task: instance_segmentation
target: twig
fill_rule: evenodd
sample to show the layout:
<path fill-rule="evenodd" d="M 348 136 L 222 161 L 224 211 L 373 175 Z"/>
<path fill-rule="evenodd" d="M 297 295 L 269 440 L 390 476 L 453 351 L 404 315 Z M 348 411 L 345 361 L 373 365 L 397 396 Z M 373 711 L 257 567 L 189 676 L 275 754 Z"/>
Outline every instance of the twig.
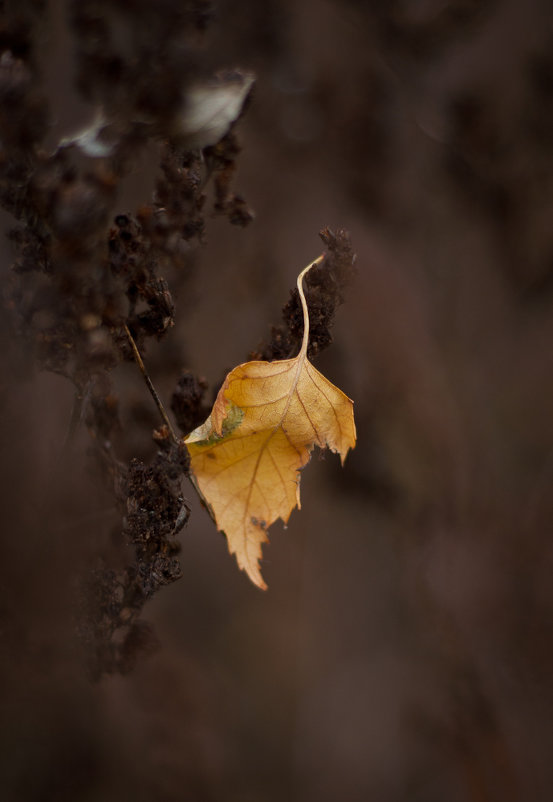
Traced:
<path fill-rule="evenodd" d="M 132 349 L 135 360 L 141 372 L 152 397 L 163 420 L 169 431 L 174 443 L 178 443 L 178 439 L 162 403 L 145 368 L 143 361 L 134 339 L 127 325 L 124 323 L 124 329 Z"/>
<path fill-rule="evenodd" d="M 75 391 L 70 420 L 62 448 L 62 453 L 67 452 L 72 443 L 78 426 L 82 418 L 82 412 L 84 397 L 84 392 L 82 387 L 76 386 Z"/>

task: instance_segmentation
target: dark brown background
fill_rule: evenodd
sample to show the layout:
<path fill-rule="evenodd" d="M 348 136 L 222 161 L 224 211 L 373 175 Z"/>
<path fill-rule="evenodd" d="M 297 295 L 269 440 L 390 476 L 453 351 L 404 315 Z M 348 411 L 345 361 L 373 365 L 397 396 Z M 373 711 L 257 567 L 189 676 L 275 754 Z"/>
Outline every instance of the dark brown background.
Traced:
<path fill-rule="evenodd" d="M 177 298 L 177 321 L 149 367 L 165 398 L 183 365 L 215 382 L 254 348 L 277 319 L 298 271 L 322 250 L 316 232 L 325 225 L 350 229 L 360 274 L 337 318 L 334 344 L 316 364 L 354 399 L 359 440 L 342 471 L 335 456 L 313 461 L 302 477 L 303 511 L 293 513 L 287 530 L 276 524 L 265 552 L 266 594 L 248 584 L 190 490 L 191 522 L 181 536 L 183 579 L 158 594 L 143 615 L 155 625 L 161 648 L 127 675 L 89 682 L 76 637 L 75 583 L 84 563 L 92 565 L 113 521 L 112 503 L 89 475 L 86 432 L 80 432 L 70 454 L 59 453 L 71 410 L 71 391 L 62 378 L 35 372 L 15 341 L 2 348 L 3 555 L 1 632 L 2 662 L 2 798 L 13 800 L 145 800 L 452 802 L 547 800 L 553 795 L 553 607 L 551 542 L 553 459 L 553 11 L 546 0 L 344 2 L 319 0 L 222 3 L 206 43 L 206 61 L 214 67 L 239 65 L 257 72 L 256 97 L 238 128 L 243 147 L 237 186 L 257 212 L 256 222 L 243 230 L 213 218 L 186 294 Z M 62 3 L 53 3 L 50 29 L 43 31 L 44 77 L 57 113 L 52 141 L 92 116 L 71 85 L 71 46 Z M 127 456 L 153 455 L 151 402 L 131 365 L 118 371 Z M 153 172 L 145 156 L 123 190 L 117 208 L 129 212 L 152 195 Z M 12 256 L 5 245 L 1 267 L 7 275 Z"/>

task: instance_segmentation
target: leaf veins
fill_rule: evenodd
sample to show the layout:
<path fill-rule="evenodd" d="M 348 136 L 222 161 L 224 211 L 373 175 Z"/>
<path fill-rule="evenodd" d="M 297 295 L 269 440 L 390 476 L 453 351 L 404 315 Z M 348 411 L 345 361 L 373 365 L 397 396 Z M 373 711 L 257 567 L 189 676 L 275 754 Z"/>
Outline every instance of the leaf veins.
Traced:
<path fill-rule="evenodd" d="M 300 471 L 308 462 L 314 445 L 339 453 L 343 464 L 348 450 L 354 447 L 356 436 L 352 401 L 319 372 L 308 360 L 309 318 L 302 283 L 307 271 L 324 258 L 320 257 L 300 273 L 297 282 L 304 318 L 304 334 L 300 351 L 296 358 L 271 362 L 255 361 L 241 364 L 228 374 L 220 390 L 209 418 L 185 439 L 191 458 L 191 470 L 196 487 L 208 506 L 219 530 L 226 534 L 230 553 L 235 554 L 238 564 L 258 587 L 266 589 L 259 565 L 268 527 L 280 517 L 286 524 L 294 507 L 300 507 Z"/>

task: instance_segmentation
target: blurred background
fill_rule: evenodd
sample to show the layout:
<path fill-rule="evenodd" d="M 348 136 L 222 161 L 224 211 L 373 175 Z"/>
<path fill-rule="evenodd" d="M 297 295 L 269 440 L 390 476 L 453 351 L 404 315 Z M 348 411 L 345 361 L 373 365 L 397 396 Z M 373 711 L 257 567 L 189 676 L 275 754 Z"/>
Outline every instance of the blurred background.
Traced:
<path fill-rule="evenodd" d="M 69 452 L 60 451 L 71 413 L 72 389 L 62 377 L 40 372 L 2 324 L 3 565 L 0 592 L 2 798 L 11 800 L 255 802 L 358 802 L 505 802 L 553 798 L 553 545 L 553 224 L 553 9 L 547 0 L 303 0 L 219 0 L 203 44 L 205 69 L 242 66 L 258 76 L 252 101 L 237 129 L 242 148 L 235 187 L 255 210 L 257 219 L 245 229 L 208 215 L 206 244 L 197 250 L 184 292 L 170 283 L 177 304 L 176 325 L 151 352 L 151 378 L 167 401 L 183 367 L 205 377 L 214 391 L 227 370 L 244 361 L 277 321 L 299 270 L 323 250 L 317 232 L 325 226 L 350 230 L 359 273 L 336 317 L 333 346 L 322 354 L 316 366 L 354 400 L 359 443 L 342 468 L 334 454 L 316 455 L 302 477 L 302 504 L 285 529 L 276 523 L 264 552 L 265 594 L 249 583 L 190 489 L 191 519 L 180 537 L 183 578 L 159 592 L 143 611 L 160 641 L 156 653 L 140 660 L 131 674 L 89 681 L 76 635 L 75 579 L 107 543 L 118 514 L 87 463 L 88 433 L 80 430 Z M 53 141 L 90 120 L 93 111 L 74 90 L 71 37 L 64 2 L 52 2 L 48 27 L 41 31 L 45 80 L 54 110 Z M 125 457 L 152 458 L 155 412 L 137 371 L 129 363 L 117 369 Z M 117 212 L 131 212 L 151 198 L 157 166 L 144 155 L 120 190 Z M 4 239 L 1 270 L 7 278 L 14 255 Z"/>

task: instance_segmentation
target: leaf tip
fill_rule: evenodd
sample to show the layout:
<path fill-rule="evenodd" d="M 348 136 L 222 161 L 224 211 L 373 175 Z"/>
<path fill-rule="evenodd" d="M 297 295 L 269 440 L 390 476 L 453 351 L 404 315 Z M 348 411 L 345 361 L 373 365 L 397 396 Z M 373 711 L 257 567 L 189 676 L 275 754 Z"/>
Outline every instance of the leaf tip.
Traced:
<path fill-rule="evenodd" d="M 346 458 L 351 450 L 356 447 L 355 446 L 355 440 L 352 445 L 348 445 L 346 449 L 340 453 L 341 466 L 343 467 L 345 463 Z"/>
<path fill-rule="evenodd" d="M 257 561 L 256 559 L 255 564 L 248 564 L 241 566 L 253 584 L 261 590 L 266 591 L 268 587 L 263 578 Z"/>

